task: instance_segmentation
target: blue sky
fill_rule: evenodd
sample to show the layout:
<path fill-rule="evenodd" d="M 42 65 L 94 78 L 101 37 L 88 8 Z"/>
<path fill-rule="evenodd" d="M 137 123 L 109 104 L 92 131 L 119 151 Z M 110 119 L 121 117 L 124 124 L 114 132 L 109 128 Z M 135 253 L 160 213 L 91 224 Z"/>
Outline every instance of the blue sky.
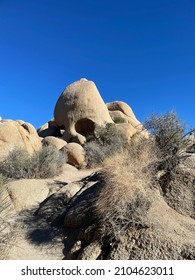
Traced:
<path fill-rule="evenodd" d="M 68 84 L 83 77 L 95 82 L 105 102 L 120 100 L 127 102 L 132 108 L 138 119 L 142 121 L 153 112 L 164 113 L 174 109 L 181 119 L 191 127 L 195 127 L 195 0 L 127 0 L 113 1 L 65 0 L 0 0 L 0 114 L 3 118 L 22 119 L 33 124 L 37 128 L 53 117 L 53 112 L 56 101 L 63 90 Z"/>

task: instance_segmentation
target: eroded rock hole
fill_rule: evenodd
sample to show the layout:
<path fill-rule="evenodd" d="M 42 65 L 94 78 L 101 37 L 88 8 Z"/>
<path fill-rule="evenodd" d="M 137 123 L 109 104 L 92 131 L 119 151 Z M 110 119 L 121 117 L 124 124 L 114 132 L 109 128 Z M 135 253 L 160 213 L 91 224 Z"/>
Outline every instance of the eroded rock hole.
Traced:
<path fill-rule="evenodd" d="M 88 135 L 89 134 L 93 134 L 95 129 L 95 123 L 89 119 L 85 118 L 82 118 L 84 119 L 80 119 L 75 125 L 75 128 L 78 133 L 84 136 Z"/>

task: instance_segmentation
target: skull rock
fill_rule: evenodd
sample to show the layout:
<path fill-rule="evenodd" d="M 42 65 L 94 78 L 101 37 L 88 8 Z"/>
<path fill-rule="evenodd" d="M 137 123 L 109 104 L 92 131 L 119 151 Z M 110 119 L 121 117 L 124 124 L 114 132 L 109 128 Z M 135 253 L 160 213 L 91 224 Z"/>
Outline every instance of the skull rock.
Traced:
<path fill-rule="evenodd" d="M 96 126 L 105 126 L 106 123 L 113 123 L 106 105 L 101 97 L 99 92 L 94 82 L 90 81 L 86 79 L 82 79 L 69 85 L 62 93 L 58 99 L 54 111 L 54 120 L 56 125 L 61 128 L 65 128 L 65 132 L 63 136 L 63 139 L 68 142 L 76 142 L 82 144 L 86 141 L 85 136 L 89 133 L 93 133 Z"/>

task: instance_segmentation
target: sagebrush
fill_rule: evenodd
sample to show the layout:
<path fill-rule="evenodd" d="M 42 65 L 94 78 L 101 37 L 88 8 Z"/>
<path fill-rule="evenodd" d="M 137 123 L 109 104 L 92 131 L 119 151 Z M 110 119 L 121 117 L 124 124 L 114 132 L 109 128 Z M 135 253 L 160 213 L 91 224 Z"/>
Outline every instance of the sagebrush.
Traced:
<path fill-rule="evenodd" d="M 87 158 L 88 166 L 98 165 L 102 164 L 105 159 L 106 158 L 111 156 L 115 154 L 115 153 L 122 152 L 122 151 L 127 143 L 121 133 L 119 132 L 114 124 L 108 124 L 104 127 L 98 127 L 95 129 L 95 133 L 87 136 L 87 141 L 84 145 L 84 150 L 85 148 Z"/>
<path fill-rule="evenodd" d="M 102 236 L 107 236 L 112 239 L 116 240 L 120 238 L 120 235 L 124 233 L 129 227 L 137 227 L 139 228 L 147 226 L 147 221 L 144 220 L 145 214 L 151 202 L 149 197 L 147 197 L 147 188 L 154 187 L 155 181 L 153 174 L 153 170 L 151 162 L 156 162 L 157 158 L 152 144 L 147 140 L 143 143 L 145 148 L 141 147 L 141 143 L 134 144 L 129 150 L 111 157 L 104 162 L 102 173 L 103 182 L 104 182 L 102 189 L 98 197 L 96 205 L 96 211 L 100 226 Z"/>
<path fill-rule="evenodd" d="M 189 144 L 185 136 L 185 125 L 181 122 L 176 113 L 171 112 L 162 116 L 152 115 L 150 120 L 145 123 L 145 126 L 151 134 L 146 139 L 137 137 L 135 142 L 133 139 L 123 152 L 117 154 L 104 161 L 102 172 L 102 176 L 104 184 L 97 199 L 95 207 L 102 237 L 106 236 L 110 239 L 117 241 L 124 232 L 131 227 L 147 227 L 147 219 L 145 219 L 148 208 L 149 209 L 152 198 L 150 194 L 152 189 L 155 188 L 160 190 L 170 206 L 174 206 L 171 198 L 166 195 L 169 193 L 166 188 L 172 188 L 177 181 L 179 192 L 175 195 L 181 195 L 182 188 L 184 194 L 187 183 L 184 184 L 184 181 L 190 183 L 191 178 L 182 171 L 181 164 L 185 164 L 187 158 L 186 154 L 186 150 Z"/>
<path fill-rule="evenodd" d="M 0 172 L 5 179 L 38 178 L 47 178 L 55 176 L 60 174 L 62 166 L 66 161 L 66 157 L 53 146 L 46 146 L 31 155 L 25 150 L 21 149 L 15 149 L 10 152 L 8 156 L 4 161 L 0 162 Z"/>

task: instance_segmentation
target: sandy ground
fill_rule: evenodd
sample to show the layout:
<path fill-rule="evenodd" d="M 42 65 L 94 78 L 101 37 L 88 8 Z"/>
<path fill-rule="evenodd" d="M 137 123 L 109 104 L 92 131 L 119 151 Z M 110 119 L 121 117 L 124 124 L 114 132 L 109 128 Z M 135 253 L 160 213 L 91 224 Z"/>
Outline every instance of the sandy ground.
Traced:
<path fill-rule="evenodd" d="M 1 253 L 0 259 L 15 260 L 62 260 L 64 256 L 63 253 L 63 242 L 62 244 L 63 237 L 59 236 L 55 238 L 50 242 L 43 243 L 39 244 L 39 243 L 32 242 L 28 235 L 29 227 L 33 227 L 34 222 L 32 217 L 33 215 L 34 209 L 30 209 L 25 213 L 16 212 L 13 219 L 11 220 L 18 221 L 14 223 L 14 229 L 10 238 L 5 242 L 8 243 L 1 248 L 0 247 Z M 69 183 L 74 182 L 86 177 L 92 173 L 97 170 L 78 170 L 71 166 L 67 165 L 64 169 L 62 174 L 59 176 L 51 179 L 47 179 L 47 182 L 50 183 L 56 181 Z M 23 219 L 31 221 L 24 225 Z M 44 235 L 44 232 L 41 234 Z"/>

